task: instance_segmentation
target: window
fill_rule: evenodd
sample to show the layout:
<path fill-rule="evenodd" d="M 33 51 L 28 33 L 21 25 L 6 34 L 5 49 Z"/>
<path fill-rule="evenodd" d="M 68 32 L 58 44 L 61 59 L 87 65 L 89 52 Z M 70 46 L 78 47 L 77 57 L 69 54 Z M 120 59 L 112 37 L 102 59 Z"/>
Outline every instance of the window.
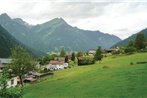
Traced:
<path fill-rule="evenodd" d="M 11 80 L 11 85 L 15 84 L 14 83 L 14 79 Z"/>

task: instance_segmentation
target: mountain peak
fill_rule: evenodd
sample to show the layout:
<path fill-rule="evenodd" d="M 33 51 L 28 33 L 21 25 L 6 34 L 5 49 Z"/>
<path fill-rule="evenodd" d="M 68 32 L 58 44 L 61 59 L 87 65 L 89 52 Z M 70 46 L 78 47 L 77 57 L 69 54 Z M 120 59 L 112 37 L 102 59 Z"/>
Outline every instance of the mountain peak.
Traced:
<path fill-rule="evenodd" d="M 56 17 L 58 18 L 54 18 L 53 20 L 64 21 L 64 22 L 66 21 L 62 18 L 60 17 Z"/>
<path fill-rule="evenodd" d="M 50 22 L 57 23 L 66 23 L 67 24 L 65 20 L 62 18 L 55 18 L 50 21 Z"/>
<path fill-rule="evenodd" d="M 0 19 L 1 18 L 4 20 L 10 20 L 11 18 L 5 13 L 4 13 L 0 15 Z"/>
<path fill-rule="evenodd" d="M 18 23 L 28 27 L 30 26 L 32 26 L 23 20 L 24 19 L 19 18 L 15 18 L 12 20 Z"/>
<path fill-rule="evenodd" d="M 12 20 L 20 21 L 21 22 L 25 22 L 20 18 L 15 18 Z"/>
<path fill-rule="evenodd" d="M 62 25 L 67 25 L 66 21 L 62 18 L 55 18 L 51 20 L 43 24 L 43 25 L 50 26 L 56 26 L 59 25 L 57 26 Z M 41 24 L 40 23 L 40 25 L 41 25 Z"/>

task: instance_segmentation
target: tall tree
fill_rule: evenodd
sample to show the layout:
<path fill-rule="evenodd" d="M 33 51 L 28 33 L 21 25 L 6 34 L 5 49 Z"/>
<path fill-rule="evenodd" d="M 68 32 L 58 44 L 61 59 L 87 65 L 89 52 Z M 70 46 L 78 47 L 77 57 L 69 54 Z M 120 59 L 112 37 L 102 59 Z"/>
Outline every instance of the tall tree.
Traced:
<path fill-rule="evenodd" d="M 83 54 L 80 50 L 79 52 L 77 52 L 76 56 L 78 57 L 76 58 L 83 56 Z"/>
<path fill-rule="evenodd" d="M 73 61 L 75 61 L 75 54 L 76 53 L 72 52 L 71 59 Z"/>
<path fill-rule="evenodd" d="M 98 47 L 96 51 L 96 54 L 94 56 L 94 60 L 99 61 L 101 61 L 103 57 L 101 47 Z"/>
<path fill-rule="evenodd" d="M 60 53 L 60 57 L 65 57 L 66 53 L 62 47 L 62 49 Z"/>
<path fill-rule="evenodd" d="M 140 34 L 137 34 L 135 41 L 135 45 L 137 49 L 144 49 L 145 47 L 145 43 L 144 45 L 145 39 L 144 34 L 142 33 L 138 33 Z"/>
<path fill-rule="evenodd" d="M 132 40 L 131 39 L 128 43 L 127 47 L 134 47 L 135 45 L 134 41 Z"/>
<path fill-rule="evenodd" d="M 23 87 L 23 76 L 30 71 L 32 71 L 33 70 L 35 66 L 35 62 L 33 58 L 26 52 L 26 50 L 19 46 L 15 47 L 13 50 L 12 48 L 11 55 L 12 61 L 10 65 L 10 69 L 12 69 L 12 73 L 16 75 L 17 76 L 19 76 L 20 80 L 21 87 Z"/>
<path fill-rule="evenodd" d="M 65 63 L 68 63 L 68 56 L 65 56 Z"/>

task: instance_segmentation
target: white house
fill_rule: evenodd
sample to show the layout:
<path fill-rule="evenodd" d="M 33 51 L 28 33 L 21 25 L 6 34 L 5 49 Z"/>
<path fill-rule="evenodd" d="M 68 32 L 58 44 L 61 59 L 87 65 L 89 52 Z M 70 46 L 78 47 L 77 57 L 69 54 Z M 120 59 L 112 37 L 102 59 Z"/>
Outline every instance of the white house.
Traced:
<path fill-rule="evenodd" d="M 0 58 L 0 64 L 7 64 L 11 63 L 11 59 L 5 58 Z"/>
<path fill-rule="evenodd" d="M 48 63 L 50 64 L 46 66 L 47 69 L 52 70 L 56 70 L 63 69 L 68 67 L 68 63 L 64 63 L 64 61 L 57 61 L 53 60 Z"/>
<path fill-rule="evenodd" d="M 64 63 L 63 67 L 64 65 L 64 68 L 67 68 L 69 66 L 68 63 Z"/>
<path fill-rule="evenodd" d="M 89 55 L 95 55 L 96 51 L 95 49 L 90 49 L 88 52 Z"/>
<path fill-rule="evenodd" d="M 7 84 L 7 88 L 14 87 L 18 85 L 20 81 L 19 77 L 13 77 L 15 78 L 10 78 L 12 79 L 8 80 Z"/>

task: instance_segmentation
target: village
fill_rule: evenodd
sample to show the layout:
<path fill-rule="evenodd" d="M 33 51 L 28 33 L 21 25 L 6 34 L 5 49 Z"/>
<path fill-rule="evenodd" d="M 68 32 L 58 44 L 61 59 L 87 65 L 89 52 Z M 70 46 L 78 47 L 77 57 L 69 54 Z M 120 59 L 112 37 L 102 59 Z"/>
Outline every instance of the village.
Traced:
<path fill-rule="evenodd" d="M 76 65 L 80 66 L 83 65 L 93 64 L 95 62 L 89 63 L 83 63 L 83 64 L 78 62 L 85 61 L 84 57 L 88 57 L 90 60 L 90 58 L 94 59 L 93 58 L 96 53 L 96 49 L 92 49 L 88 50 L 88 51 L 84 53 L 85 52 L 75 52 L 69 53 L 64 51 L 63 56 L 57 56 L 50 60 L 49 58 L 46 62 L 48 63 L 40 64 L 40 61 L 37 61 L 35 68 L 35 70 L 33 70 L 24 75 L 23 80 L 24 85 L 26 83 L 33 83 L 40 79 L 40 78 L 50 75 L 54 75 L 54 71 L 60 70 L 64 70 L 70 68 L 71 68 Z M 20 83 L 20 78 L 18 76 L 14 76 L 16 77 L 13 77 L 9 80 L 7 82 L 7 88 L 18 86 Z M 0 74 L 6 66 L 10 64 L 11 64 L 12 59 L 8 58 L 0 58 Z M 106 49 L 103 50 L 103 56 L 109 55 L 116 51 L 119 51 L 119 47 L 116 48 Z M 82 58 L 83 56 L 83 60 Z"/>

